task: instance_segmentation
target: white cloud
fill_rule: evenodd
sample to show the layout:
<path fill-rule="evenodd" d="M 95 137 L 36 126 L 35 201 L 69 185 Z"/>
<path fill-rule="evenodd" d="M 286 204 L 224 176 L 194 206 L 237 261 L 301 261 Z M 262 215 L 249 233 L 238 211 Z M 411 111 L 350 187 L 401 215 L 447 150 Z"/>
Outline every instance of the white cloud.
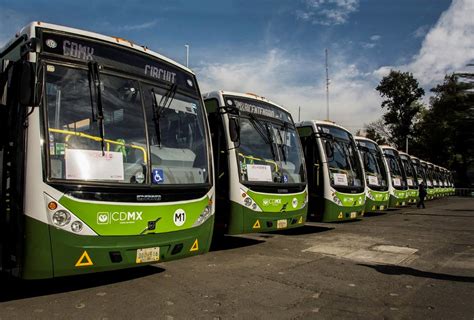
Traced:
<path fill-rule="evenodd" d="M 14 35 L 24 26 L 28 23 L 28 19 L 24 16 L 15 11 L 8 9 L 0 7 L 0 48 L 2 48 L 9 40 L 13 39 Z"/>
<path fill-rule="evenodd" d="M 298 115 L 298 107 L 301 106 L 301 119 L 324 119 L 326 115 L 326 94 L 325 85 L 324 62 L 319 65 L 315 65 L 315 61 L 324 61 L 324 56 L 308 59 L 292 56 L 282 51 L 274 49 L 257 56 L 242 56 L 238 58 L 232 57 L 227 62 L 203 64 L 195 69 L 199 80 L 202 92 L 218 90 L 225 90 L 241 92 L 251 92 L 265 97 L 287 108 L 292 114 L 296 122 Z M 362 128 L 364 124 L 377 119 L 381 116 L 380 99 L 375 89 L 376 79 L 361 72 L 355 64 L 346 63 L 345 57 L 340 56 L 331 58 L 330 69 L 330 119 L 344 126 L 353 131 Z M 307 79 L 306 83 L 301 83 L 301 79 Z"/>
<path fill-rule="evenodd" d="M 298 10 L 296 13 L 297 18 L 305 21 L 309 21 L 314 24 L 327 25 L 338 25 L 346 23 L 350 14 L 357 11 L 359 6 L 359 0 L 305 0 L 305 10 Z"/>
<path fill-rule="evenodd" d="M 126 25 L 118 27 L 118 30 L 129 31 L 141 30 L 150 28 L 156 25 L 158 21 L 157 19 L 139 24 L 131 25 Z"/>
<path fill-rule="evenodd" d="M 377 35 L 372 35 L 370 38 L 370 40 L 375 42 L 376 41 L 380 40 L 381 38 L 381 36 L 376 34 Z"/>
<path fill-rule="evenodd" d="M 429 29 L 429 27 L 428 25 L 424 25 L 419 27 L 413 32 L 413 36 L 416 38 L 421 38 L 425 37 Z"/>
<path fill-rule="evenodd" d="M 452 4 L 441 16 L 437 22 L 429 31 L 423 41 L 420 51 L 412 59 L 408 64 L 393 67 L 395 69 L 412 72 L 421 85 L 429 88 L 443 80 L 445 74 L 455 72 L 461 69 L 464 69 L 466 64 L 474 60 L 474 20 L 472 16 L 474 9 L 474 2 L 471 0 L 453 0 Z M 381 74 L 391 67 L 385 66 L 374 72 L 376 74 Z"/>

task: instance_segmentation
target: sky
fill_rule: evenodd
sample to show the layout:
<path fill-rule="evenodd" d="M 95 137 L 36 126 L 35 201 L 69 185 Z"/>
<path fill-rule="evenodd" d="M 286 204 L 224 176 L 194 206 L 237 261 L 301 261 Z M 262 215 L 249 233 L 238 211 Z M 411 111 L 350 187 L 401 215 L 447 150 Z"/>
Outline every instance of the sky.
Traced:
<path fill-rule="evenodd" d="M 39 0 L 0 0 L 0 47 L 8 41 L 21 27 L 34 20 L 54 23 L 120 37 L 148 47 L 185 65 L 185 43 L 190 46 L 189 67 L 195 71 L 202 91 L 224 90 L 254 93 L 265 97 L 288 109 L 296 121 L 301 107 L 301 120 L 326 119 L 326 86 L 325 49 L 328 49 L 330 119 L 354 132 L 382 115 L 381 99 L 375 88 L 380 81 L 391 69 L 412 72 L 429 97 L 429 89 L 442 82 L 445 74 L 470 69 L 466 65 L 474 62 L 474 0 L 232 0 L 203 0 L 199 1 L 167 0 L 144 1 L 132 0 L 77 1 Z"/>

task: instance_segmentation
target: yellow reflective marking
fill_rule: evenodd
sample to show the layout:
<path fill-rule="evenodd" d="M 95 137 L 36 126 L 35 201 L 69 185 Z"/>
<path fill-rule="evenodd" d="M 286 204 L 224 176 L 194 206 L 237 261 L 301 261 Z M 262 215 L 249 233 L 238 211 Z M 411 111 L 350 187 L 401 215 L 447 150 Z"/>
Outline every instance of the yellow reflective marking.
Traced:
<path fill-rule="evenodd" d="M 299 224 L 303 223 L 303 218 L 301 215 L 298 221 Z"/>
<path fill-rule="evenodd" d="M 343 219 L 343 214 L 341 211 L 338 216 L 338 219 Z"/>
<path fill-rule="evenodd" d="M 91 259 L 86 250 L 85 249 L 83 253 L 81 256 L 78 260 L 75 265 L 75 267 L 92 266 L 93 264 L 92 260 Z"/>
<path fill-rule="evenodd" d="M 253 226 L 253 229 L 257 229 L 261 227 L 260 224 L 259 220 L 256 220 L 256 221 Z"/>
<path fill-rule="evenodd" d="M 190 252 L 194 251 L 198 251 L 199 250 L 198 239 L 196 239 L 193 244 L 190 250 Z"/>

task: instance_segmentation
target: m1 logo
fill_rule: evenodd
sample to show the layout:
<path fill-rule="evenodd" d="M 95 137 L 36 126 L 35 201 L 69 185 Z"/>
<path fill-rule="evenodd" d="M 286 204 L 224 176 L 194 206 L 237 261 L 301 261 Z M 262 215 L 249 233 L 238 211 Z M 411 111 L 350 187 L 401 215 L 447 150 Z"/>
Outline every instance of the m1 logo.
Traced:
<path fill-rule="evenodd" d="M 186 214 L 184 210 L 182 209 L 178 209 L 174 212 L 173 221 L 176 226 L 181 226 L 185 223 L 186 219 Z"/>

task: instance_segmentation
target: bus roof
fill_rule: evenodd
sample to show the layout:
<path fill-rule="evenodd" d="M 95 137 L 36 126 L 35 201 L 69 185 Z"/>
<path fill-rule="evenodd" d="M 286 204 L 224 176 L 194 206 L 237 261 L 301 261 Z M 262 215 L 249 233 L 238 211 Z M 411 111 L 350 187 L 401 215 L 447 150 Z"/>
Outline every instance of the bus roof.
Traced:
<path fill-rule="evenodd" d="M 235 96 L 244 98 L 251 99 L 268 103 L 288 113 L 290 113 L 287 109 L 272 101 L 262 96 L 257 95 L 252 93 L 244 93 L 229 91 L 221 90 L 217 90 L 219 91 L 213 91 L 206 93 L 203 94 L 203 99 L 220 97 L 220 95 L 224 96 L 225 95 Z"/>
<path fill-rule="evenodd" d="M 355 140 L 366 141 L 374 143 L 376 145 L 378 145 L 375 141 L 366 137 L 358 136 L 354 136 L 354 138 Z"/>
<path fill-rule="evenodd" d="M 352 135 L 349 130 L 333 122 L 324 120 L 305 120 L 307 121 L 302 121 L 296 124 L 297 127 L 306 126 L 312 126 L 313 128 L 317 125 L 324 125 L 336 127 L 345 131 L 351 134 Z"/>
<path fill-rule="evenodd" d="M 37 21 L 33 21 L 21 29 L 15 36 L 15 38 L 8 42 L 4 47 L 0 49 L 0 52 L 7 48 L 19 37 L 24 34 L 28 35 L 30 37 L 35 35 L 35 29 L 36 27 L 70 33 L 92 38 L 101 40 L 113 44 L 122 46 L 146 54 L 156 57 L 191 73 L 194 74 L 192 70 L 181 64 L 175 61 L 149 49 L 145 46 L 138 45 L 128 40 L 114 36 L 108 36 L 101 34 L 84 30 L 64 26 L 48 23 Z"/>
<path fill-rule="evenodd" d="M 385 149 L 390 149 L 396 151 L 398 153 L 400 152 L 395 148 L 391 146 L 387 145 L 380 145 L 380 148 Z"/>

